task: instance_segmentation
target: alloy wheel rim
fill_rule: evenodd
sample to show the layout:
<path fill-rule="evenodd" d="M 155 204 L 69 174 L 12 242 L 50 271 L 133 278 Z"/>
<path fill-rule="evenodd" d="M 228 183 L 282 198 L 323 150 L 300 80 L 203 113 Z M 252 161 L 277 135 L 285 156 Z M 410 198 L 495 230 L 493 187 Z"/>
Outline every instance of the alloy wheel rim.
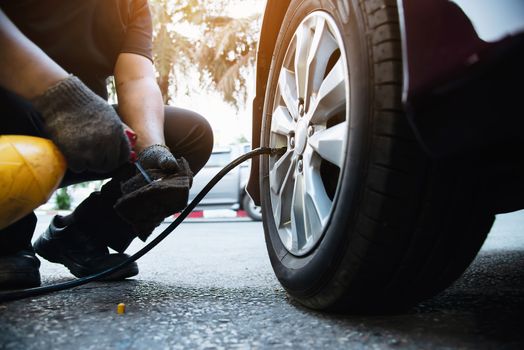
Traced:
<path fill-rule="evenodd" d="M 288 147 L 284 154 L 271 156 L 269 160 L 269 180 L 271 207 L 280 239 L 287 250 L 294 255 L 303 256 L 310 252 L 322 239 L 332 213 L 340 178 L 346 157 L 349 125 L 348 119 L 349 79 L 344 45 L 340 31 L 332 17 L 324 11 L 316 11 L 307 16 L 298 26 L 288 47 L 279 73 L 277 89 L 273 103 L 269 143 L 271 147 Z"/>

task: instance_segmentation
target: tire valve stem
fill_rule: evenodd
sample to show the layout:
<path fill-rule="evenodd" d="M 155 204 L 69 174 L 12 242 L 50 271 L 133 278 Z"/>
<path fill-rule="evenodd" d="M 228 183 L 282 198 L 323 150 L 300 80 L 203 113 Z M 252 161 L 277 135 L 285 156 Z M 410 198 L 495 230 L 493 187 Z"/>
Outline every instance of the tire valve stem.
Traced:
<path fill-rule="evenodd" d="M 287 148 L 288 147 L 282 147 L 278 148 L 271 148 L 271 155 L 273 156 L 275 155 L 280 156 L 282 155 L 286 152 Z"/>

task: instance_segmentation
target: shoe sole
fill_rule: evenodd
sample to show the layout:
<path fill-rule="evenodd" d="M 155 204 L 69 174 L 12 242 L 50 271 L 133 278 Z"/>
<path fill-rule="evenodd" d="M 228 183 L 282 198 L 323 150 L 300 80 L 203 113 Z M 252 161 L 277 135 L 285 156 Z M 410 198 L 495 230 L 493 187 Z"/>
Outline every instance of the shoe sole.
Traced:
<path fill-rule="evenodd" d="M 61 254 L 54 254 L 43 248 L 47 245 L 49 245 L 48 240 L 43 237 L 39 237 L 35 242 L 33 246 L 36 253 L 48 261 L 64 265 L 74 276 L 80 278 L 92 275 L 103 271 L 111 267 L 104 268 L 98 271 L 92 271 L 86 268 L 67 257 Z M 137 263 L 133 262 L 116 271 L 110 275 L 100 279 L 102 281 L 117 281 L 132 277 L 139 273 Z"/>
<path fill-rule="evenodd" d="M 32 288 L 41 286 L 41 281 L 40 274 L 38 270 L 30 269 L 25 270 L 11 271 L 6 271 L 0 270 L 0 290 L 6 290 L 24 288 Z"/>

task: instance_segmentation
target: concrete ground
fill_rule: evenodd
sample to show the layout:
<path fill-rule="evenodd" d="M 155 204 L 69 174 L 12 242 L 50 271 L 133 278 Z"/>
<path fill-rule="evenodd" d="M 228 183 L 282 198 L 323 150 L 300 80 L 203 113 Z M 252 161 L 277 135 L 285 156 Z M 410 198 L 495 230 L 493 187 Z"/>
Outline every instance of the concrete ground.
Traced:
<path fill-rule="evenodd" d="M 265 249 L 261 223 L 246 221 L 211 221 L 186 223 L 158 247 L 139 261 L 141 273 L 132 280 L 115 283 L 93 283 L 71 290 L 18 301 L 0 304 L 0 349 L 223 349 L 294 348 L 302 349 L 524 349 L 524 211 L 499 216 L 479 256 L 460 280 L 442 294 L 402 314 L 370 317 L 326 314 L 307 310 L 289 299 L 274 276 Z M 60 266 L 44 262 L 41 270 L 44 284 L 70 279 L 68 271 Z M 40 218 L 39 231 L 45 228 L 51 217 L 44 216 Z M 118 303 L 126 303 L 126 314 L 116 314 Z M 142 245 L 138 241 L 131 249 L 135 251 Z"/>

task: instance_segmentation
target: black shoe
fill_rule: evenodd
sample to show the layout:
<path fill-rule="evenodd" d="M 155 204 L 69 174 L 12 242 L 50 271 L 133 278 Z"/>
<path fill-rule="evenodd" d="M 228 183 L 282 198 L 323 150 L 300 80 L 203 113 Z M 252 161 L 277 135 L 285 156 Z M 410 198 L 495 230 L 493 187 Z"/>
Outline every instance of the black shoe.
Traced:
<path fill-rule="evenodd" d="M 38 287 L 41 283 L 39 270 L 40 262 L 36 256 L 31 246 L 16 253 L 4 256 L 0 256 L 0 289 L 8 289 L 27 288 Z"/>
<path fill-rule="evenodd" d="M 75 223 L 66 226 L 61 224 L 62 217 L 56 215 L 47 230 L 35 241 L 34 248 L 37 253 L 48 261 L 62 264 L 68 268 L 71 273 L 77 277 L 83 277 L 103 271 L 120 263 L 129 258 L 129 255 L 121 253 L 110 254 L 107 247 L 98 243 L 80 230 Z M 106 277 L 102 280 L 121 280 L 138 274 L 138 267 L 135 261 Z"/>

